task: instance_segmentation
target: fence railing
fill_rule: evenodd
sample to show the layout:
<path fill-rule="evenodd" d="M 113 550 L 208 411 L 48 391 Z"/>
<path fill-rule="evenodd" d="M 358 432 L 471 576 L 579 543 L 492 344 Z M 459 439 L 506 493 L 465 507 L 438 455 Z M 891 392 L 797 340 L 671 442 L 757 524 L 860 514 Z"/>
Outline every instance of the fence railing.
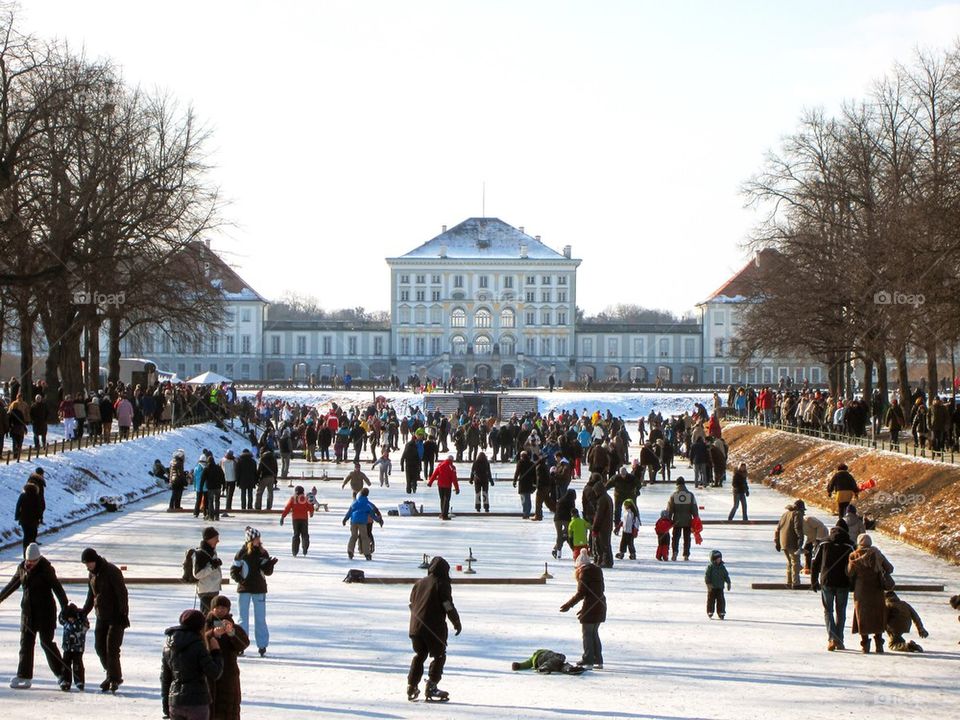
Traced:
<path fill-rule="evenodd" d="M 903 439 L 896 443 L 873 435 L 856 436 L 826 428 L 820 428 L 786 424 L 779 422 L 764 424 L 760 418 L 756 418 L 750 423 L 782 431 L 860 447 L 897 453 L 910 457 L 921 458 L 949 464 L 957 464 L 960 454 L 952 447 L 942 450 L 933 450 L 922 445 L 918 447 L 915 443 L 905 441 L 912 438 L 909 433 L 904 433 Z M 747 424 L 746 419 L 739 419 L 743 424 Z M 731 423 L 738 421 L 731 418 Z"/>

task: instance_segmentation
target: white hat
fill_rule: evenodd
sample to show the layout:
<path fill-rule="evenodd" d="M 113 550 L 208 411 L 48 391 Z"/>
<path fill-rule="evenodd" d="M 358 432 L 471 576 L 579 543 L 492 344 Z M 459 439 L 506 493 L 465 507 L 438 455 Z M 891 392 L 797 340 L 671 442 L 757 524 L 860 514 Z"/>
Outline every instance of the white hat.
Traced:
<path fill-rule="evenodd" d="M 581 551 L 575 562 L 575 568 L 579 568 L 587 565 L 592 564 L 592 558 L 588 551 Z"/>
<path fill-rule="evenodd" d="M 25 561 L 35 561 L 39 560 L 42 556 L 40 548 L 41 547 L 35 542 L 28 545 L 25 551 Z"/>

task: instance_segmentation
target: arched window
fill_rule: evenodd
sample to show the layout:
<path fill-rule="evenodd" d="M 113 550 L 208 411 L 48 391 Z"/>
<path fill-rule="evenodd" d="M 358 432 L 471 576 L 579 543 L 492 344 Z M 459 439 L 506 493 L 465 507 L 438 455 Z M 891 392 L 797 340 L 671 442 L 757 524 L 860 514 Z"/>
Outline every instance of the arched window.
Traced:
<path fill-rule="evenodd" d="M 492 342 L 489 336 L 485 335 L 478 335 L 474 341 L 474 355 L 489 355 L 492 351 Z"/>
<path fill-rule="evenodd" d="M 426 307 L 422 306 L 416 306 L 414 310 L 414 322 L 417 324 L 426 324 Z"/>
<path fill-rule="evenodd" d="M 516 341 L 514 337 L 509 335 L 501 336 L 499 343 L 500 352 L 502 356 L 511 356 L 515 354 L 516 350 Z"/>
<path fill-rule="evenodd" d="M 458 327 L 462 328 L 466 326 L 466 312 L 461 308 L 455 308 L 451 314 L 451 327 Z"/>
<path fill-rule="evenodd" d="M 505 308 L 501 311 L 500 318 L 500 324 L 502 328 L 514 328 L 516 324 L 516 318 L 514 310 L 510 308 Z"/>
<path fill-rule="evenodd" d="M 480 328 L 487 328 L 491 327 L 492 320 L 492 316 L 489 310 L 482 308 L 475 313 L 475 327 Z"/>
<path fill-rule="evenodd" d="M 455 355 L 466 355 L 466 339 L 461 335 L 456 335 L 451 338 L 452 354 Z"/>

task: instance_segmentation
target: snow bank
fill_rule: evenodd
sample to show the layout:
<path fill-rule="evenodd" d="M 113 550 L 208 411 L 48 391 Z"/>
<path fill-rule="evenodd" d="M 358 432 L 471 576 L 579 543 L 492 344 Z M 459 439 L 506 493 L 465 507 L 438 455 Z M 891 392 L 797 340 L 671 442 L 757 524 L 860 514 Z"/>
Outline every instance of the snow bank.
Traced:
<path fill-rule="evenodd" d="M 591 412 L 598 410 L 602 413 L 609 411 L 615 416 L 632 420 L 649 414 L 651 410 L 658 411 L 665 416 L 680 414 L 685 411 L 692 411 L 695 402 L 701 402 L 710 409 L 712 401 L 711 393 L 660 392 L 642 391 L 621 393 L 551 392 L 543 390 L 518 391 L 508 392 L 513 395 L 538 397 L 540 411 L 544 413 L 569 409 L 579 412 L 585 407 Z M 327 390 L 293 390 L 287 391 L 265 390 L 263 394 L 264 399 L 285 401 L 327 407 L 333 402 L 346 407 L 369 403 L 376 396 L 384 396 L 399 412 L 404 412 L 410 407 L 422 407 L 425 395 L 416 393 Z M 241 395 L 253 398 L 257 393 L 245 390 Z"/>
<path fill-rule="evenodd" d="M 186 427 L 124 443 L 88 448 L 36 459 L 29 463 L 23 462 L 0 466 L 0 506 L 8 509 L 0 523 L 0 547 L 18 543 L 21 537 L 21 528 L 13 519 L 15 506 L 24 483 L 36 468 L 43 468 L 47 484 L 45 498 L 47 508 L 40 534 L 101 512 L 99 498 L 104 496 L 119 497 L 127 502 L 151 495 L 165 488 L 165 484 L 148 474 L 156 457 L 167 464 L 174 451 L 180 447 L 186 451 L 188 464 L 194 462 L 204 447 L 210 449 L 218 457 L 233 445 L 238 452 L 242 438 L 231 432 L 218 430 L 212 423 Z"/>

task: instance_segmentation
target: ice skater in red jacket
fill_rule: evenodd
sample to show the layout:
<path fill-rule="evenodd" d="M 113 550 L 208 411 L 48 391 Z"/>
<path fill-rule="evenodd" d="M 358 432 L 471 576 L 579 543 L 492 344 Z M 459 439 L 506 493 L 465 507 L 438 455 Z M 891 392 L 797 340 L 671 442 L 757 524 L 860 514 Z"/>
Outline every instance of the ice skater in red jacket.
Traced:
<path fill-rule="evenodd" d="M 297 486 L 293 495 L 287 502 L 280 518 L 280 525 L 283 525 L 288 514 L 292 516 L 293 523 L 292 554 L 296 558 L 302 544 L 303 555 L 306 556 L 310 544 L 308 528 L 308 518 L 314 516 L 314 508 L 312 502 L 308 499 L 302 486 Z"/>
<path fill-rule="evenodd" d="M 669 510 L 663 510 L 654 528 L 658 539 L 658 544 L 655 558 L 659 561 L 665 561 L 669 560 L 670 535 L 673 525 L 670 515 Z"/>
<path fill-rule="evenodd" d="M 456 469 L 454 465 L 454 455 L 448 455 L 446 459 L 436 466 L 427 483 L 430 487 L 436 480 L 438 487 L 441 511 L 440 516 L 440 520 L 449 520 L 449 510 L 451 498 L 451 488 L 456 494 L 460 494 Z"/>

